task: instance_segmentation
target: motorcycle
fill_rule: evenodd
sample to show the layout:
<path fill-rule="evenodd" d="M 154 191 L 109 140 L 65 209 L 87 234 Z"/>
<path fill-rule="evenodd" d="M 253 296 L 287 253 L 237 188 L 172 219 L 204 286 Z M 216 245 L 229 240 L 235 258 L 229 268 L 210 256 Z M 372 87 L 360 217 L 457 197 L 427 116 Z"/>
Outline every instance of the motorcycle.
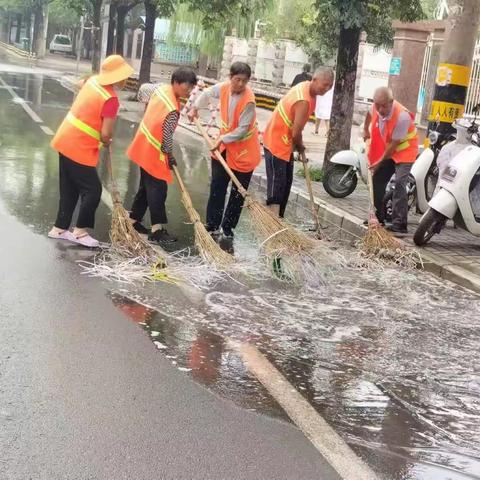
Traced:
<path fill-rule="evenodd" d="M 441 171 L 437 191 L 428 204 L 429 208 L 422 218 L 414 236 L 414 243 L 418 246 L 422 246 L 428 243 L 433 236 L 440 233 L 449 219 L 453 219 L 457 227 L 468 231 L 476 236 L 480 236 L 480 193 L 479 189 L 480 179 L 480 142 L 476 117 L 467 130 L 471 144 L 459 152 Z"/>

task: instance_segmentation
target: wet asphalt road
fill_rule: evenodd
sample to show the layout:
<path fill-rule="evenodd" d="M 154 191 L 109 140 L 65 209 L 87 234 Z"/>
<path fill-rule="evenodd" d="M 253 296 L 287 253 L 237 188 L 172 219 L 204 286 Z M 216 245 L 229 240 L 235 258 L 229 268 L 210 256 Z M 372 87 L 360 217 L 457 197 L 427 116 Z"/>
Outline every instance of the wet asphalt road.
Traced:
<path fill-rule="evenodd" d="M 199 295 L 162 285 L 133 288 L 85 277 L 74 261 L 93 258 L 90 253 L 45 239 L 57 206 L 57 159 L 42 131 L 3 88 L 0 92 L 0 185 L 2 266 L 8 274 L 2 276 L 0 291 L 2 310 L 0 359 L 0 421 L 5 424 L 6 461 L 0 456 L 0 479 L 5 470 L 13 478 L 113 478 L 179 478 L 329 478 L 317 453 L 296 429 L 287 425 L 285 413 L 251 374 L 226 341 L 226 337 L 254 343 L 369 464 L 383 478 L 390 480 L 456 480 L 479 478 L 480 392 L 478 354 L 478 297 L 422 274 L 400 274 L 396 271 L 360 272 L 334 270 L 326 285 L 301 292 L 272 283 L 221 284 Z M 53 77 L 0 71 L 0 75 L 53 130 L 57 127 L 73 97 Z M 179 132 L 176 155 L 195 204 L 203 214 L 208 173 L 200 152 L 201 143 Z M 134 131 L 130 122 L 120 121 L 115 144 L 115 171 L 127 205 L 135 191 L 139 173 L 122 154 Z M 179 236 L 179 248 L 192 245 L 192 231 L 175 187 L 169 192 L 168 207 L 172 232 Z M 236 255 L 248 254 L 252 246 L 244 214 L 235 241 Z M 95 233 L 101 240 L 108 240 L 109 209 L 101 203 Z M 283 421 L 273 421 L 246 410 L 254 410 Z M 214 397 L 191 380 L 220 395 Z M 12 314 L 3 321 L 3 307 Z"/>
<path fill-rule="evenodd" d="M 78 274 L 76 265 L 64 260 L 71 254 L 68 247 L 53 243 L 22 226 L 2 209 L 0 213 L 2 241 L 0 255 L 3 275 L 0 281 L 1 320 L 0 325 L 0 425 L 0 478 L 7 480 L 42 479 L 220 479 L 231 478 L 246 479 L 317 478 L 334 479 L 338 478 L 299 431 L 285 423 L 241 409 L 213 395 L 177 370 L 161 355 L 142 332 L 114 307 L 100 282 Z"/>

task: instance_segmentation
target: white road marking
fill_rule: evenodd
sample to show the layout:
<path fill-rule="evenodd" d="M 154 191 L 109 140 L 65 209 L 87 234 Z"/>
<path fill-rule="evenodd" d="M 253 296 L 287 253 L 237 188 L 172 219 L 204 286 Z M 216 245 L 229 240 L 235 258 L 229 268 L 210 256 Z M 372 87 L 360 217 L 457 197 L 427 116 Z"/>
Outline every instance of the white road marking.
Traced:
<path fill-rule="evenodd" d="M 378 480 L 379 478 L 354 452 L 348 445 L 309 403 L 264 356 L 255 346 L 230 340 L 229 345 L 239 353 L 251 372 L 255 375 L 273 397 L 282 407 L 292 420 L 327 461 L 338 473 L 345 480 Z"/>
<path fill-rule="evenodd" d="M 9 92 L 13 99 L 17 100 L 17 102 L 31 118 L 34 122 L 39 123 L 44 123 L 42 119 L 35 113 L 25 100 L 16 93 L 0 76 L 0 82 L 5 88 Z"/>
<path fill-rule="evenodd" d="M 42 125 L 40 127 L 45 134 L 53 137 L 54 133 L 48 126 Z"/>

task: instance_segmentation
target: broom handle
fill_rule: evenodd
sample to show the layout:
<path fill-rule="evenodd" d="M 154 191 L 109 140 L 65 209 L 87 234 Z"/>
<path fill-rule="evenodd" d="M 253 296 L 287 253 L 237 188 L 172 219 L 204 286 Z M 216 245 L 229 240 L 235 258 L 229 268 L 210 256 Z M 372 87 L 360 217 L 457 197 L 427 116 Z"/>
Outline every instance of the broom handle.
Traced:
<path fill-rule="evenodd" d="M 104 162 L 106 166 L 109 177 L 110 185 L 110 193 L 112 197 L 114 203 L 122 204 L 122 200 L 119 192 L 118 187 L 113 175 L 112 160 L 111 162 L 112 155 L 111 150 L 111 146 L 109 146 L 104 155 Z"/>
<path fill-rule="evenodd" d="M 245 198 L 249 195 L 247 191 L 240 182 L 234 173 L 227 164 L 221 154 L 217 151 L 214 152 L 215 157 L 222 165 L 230 177 L 232 181 L 236 186 L 241 195 Z M 195 124 L 207 143 L 211 150 L 213 145 L 211 139 L 201 124 L 198 118 L 195 120 Z"/>
<path fill-rule="evenodd" d="M 193 210 L 193 204 L 191 200 L 191 198 L 182 179 L 178 170 L 177 166 L 174 165 L 172 168 L 178 182 L 180 190 L 181 190 L 182 194 L 184 197 L 185 202 L 188 203 L 188 207 L 192 208 Z"/>
<path fill-rule="evenodd" d="M 307 188 L 309 194 L 312 213 L 315 224 L 316 230 L 319 230 L 320 225 L 317 211 L 315 207 L 315 203 L 313 189 L 310 175 L 310 171 L 307 158 L 304 151 L 300 155 L 301 160 L 304 166 L 304 170 Z"/>
<path fill-rule="evenodd" d="M 374 205 L 375 204 L 374 199 L 373 178 L 373 176 L 370 168 L 367 168 L 367 186 L 369 191 L 369 195 L 371 207 L 375 210 Z M 367 152 L 370 147 L 371 140 L 369 138 L 365 143 L 365 155 L 367 155 Z M 368 163 L 368 158 L 367 161 Z"/>
<path fill-rule="evenodd" d="M 372 173 L 370 168 L 368 168 L 367 178 L 367 182 L 369 193 L 370 201 L 372 208 L 374 205 L 374 197 L 373 182 L 373 178 Z"/>

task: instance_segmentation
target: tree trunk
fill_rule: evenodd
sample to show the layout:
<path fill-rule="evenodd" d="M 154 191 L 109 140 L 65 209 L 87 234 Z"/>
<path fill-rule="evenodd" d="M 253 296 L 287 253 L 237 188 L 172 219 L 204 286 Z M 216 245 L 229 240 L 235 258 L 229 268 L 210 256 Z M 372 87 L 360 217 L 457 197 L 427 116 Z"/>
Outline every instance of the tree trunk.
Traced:
<path fill-rule="evenodd" d="M 123 56 L 124 54 L 125 28 L 125 23 L 126 17 L 131 7 L 127 5 L 122 5 L 118 7 L 117 31 L 116 48 L 116 53 Z"/>
<path fill-rule="evenodd" d="M 101 49 L 101 12 L 103 0 L 94 0 L 93 5 L 93 16 L 92 45 L 93 49 L 92 60 L 92 70 L 94 73 L 98 73 L 100 69 Z"/>
<path fill-rule="evenodd" d="M 110 5 L 109 16 L 108 35 L 107 42 L 106 55 L 108 56 L 114 53 L 115 33 L 117 6 L 112 2 Z"/>
<path fill-rule="evenodd" d="M 150 0 L 144 0 L 146 14 L 145 25 L 145 33 L 139 79 L 139 84 L 141 85 L 150 81 L 151 65 L 153 57 L 154 35 L 155 22 L 157 13 L 155 4 Z"/>
<path fill-rule="evenodd" d="M 44 58 L 45 54 L 46 44 L 45 33 L 44 12 L 44 8 L 43 3 L 40 3 L 35 6 L 34 11 L 34 22 L 33 45 L 33 52 L 36 54 L 37 58 Z"/>
<path fill-rule="evenodd" d="M 209 58 L 207 54 L 200 53 L 198 59 L 198 75 L 206 77 L 208 68 L 208 62 Z"/>
<path fill-rule="evenodd" d="M 16 33 L 16 37 L 15 41 L 16 43 L 20 43 L 21 37 L 22 19 L 22 14 L 17 14 L 16 17 L 17 28 Z"/>
<path fill-rule="evenodd" d="M 346 29 L 342 28 L 340 33 L 336 72 L 336 78 L 331 117 L 331 126 L 329 132 L 324 162 L 324 168 L 328 168 L 330 159 L 338 151 L 350 148 L 351 135 L 355 98 L 355 89 L 356 83 L 358 58 L 361 29 L 359 28 Z"/>

